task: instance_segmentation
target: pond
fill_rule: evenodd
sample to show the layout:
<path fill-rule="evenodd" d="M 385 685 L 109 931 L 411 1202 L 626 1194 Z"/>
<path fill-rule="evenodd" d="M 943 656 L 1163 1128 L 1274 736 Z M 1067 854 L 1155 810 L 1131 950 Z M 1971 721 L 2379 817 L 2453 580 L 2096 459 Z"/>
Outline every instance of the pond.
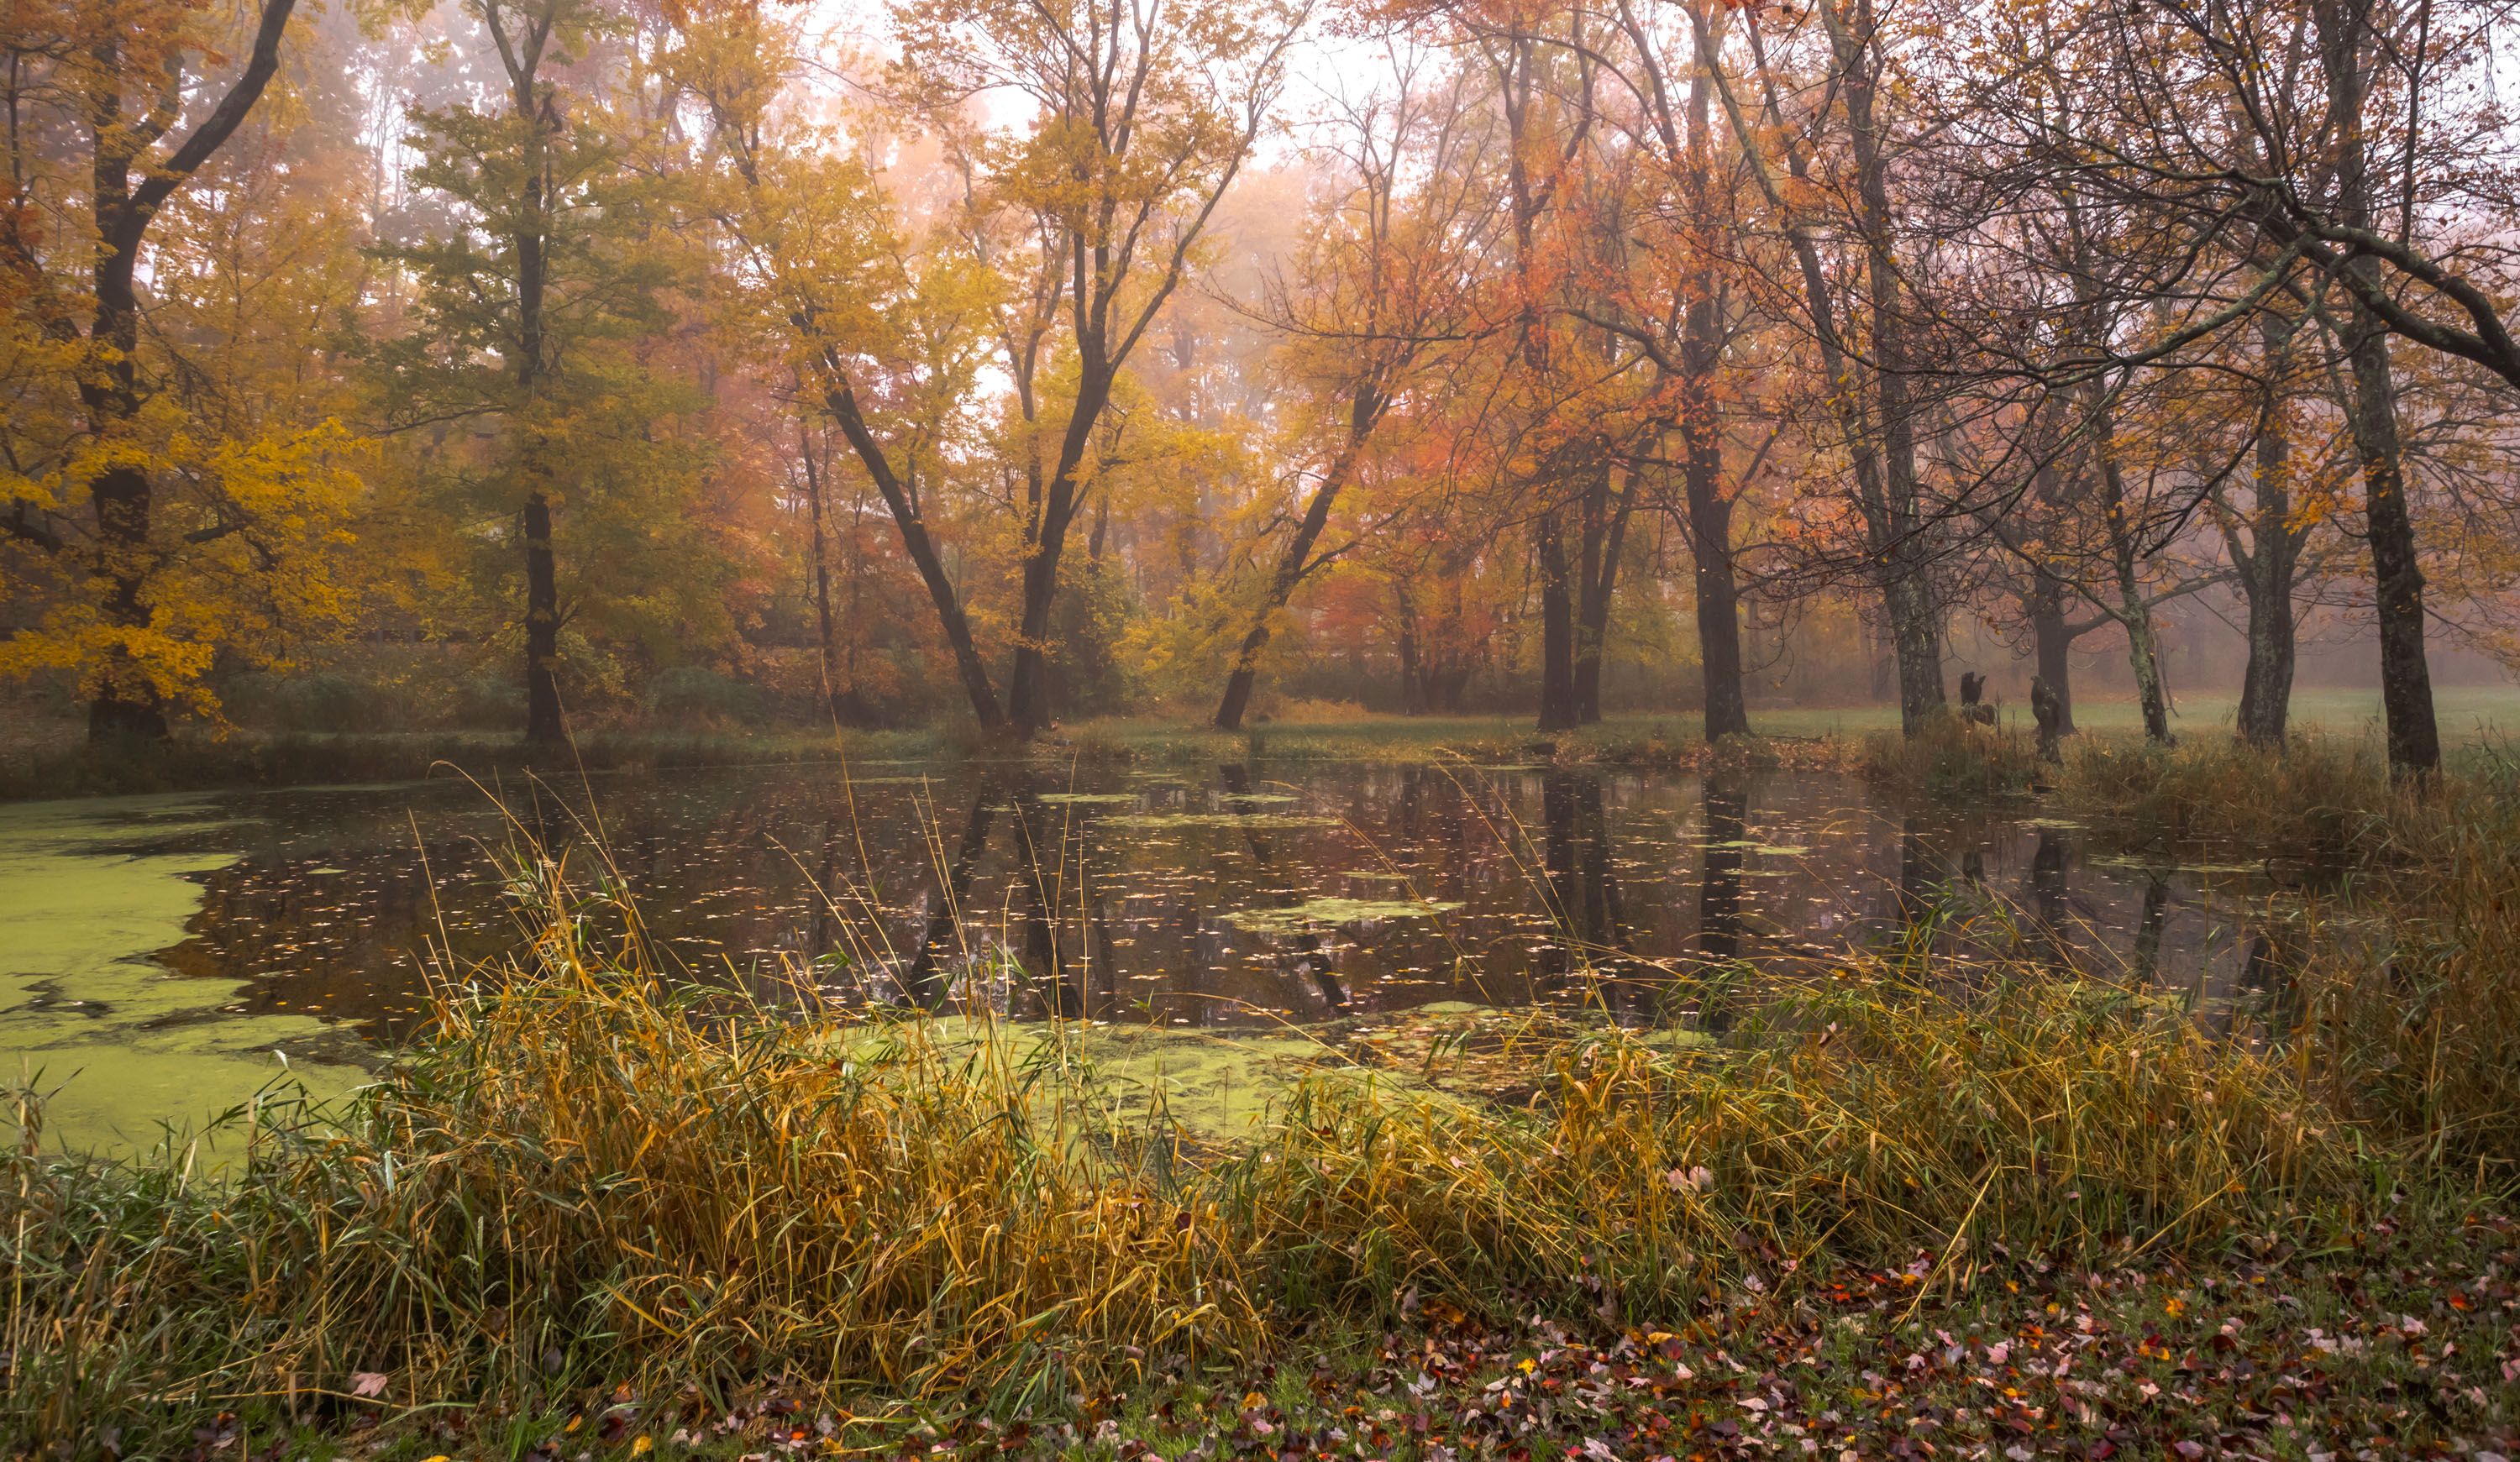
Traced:
<path fill-rule="evenodd" d="M 1728 977 L 1906 936 L 1923 920 L 1958 969 L 1974 954 L 2009 953 L 2233 1008 L 2267 986 L 2282 945 L 2283 890 L 2266 868 L 2132 854 L 2035 808 L 1898 807 L 1848 776 L 1798 772 L 1715 773 L 1308 762 L 1182 768 L 970 766 L 776 767 L 598 776 L 570 788 L 510 784 L 499 802 L 458 778 L 391 785 L 0 807 L 0 1061 L 63 1089 L 48 1107 L 52 1136 L 75 1145 L 126 1145 L 242 1100 L 285 1070 L 321 1092 L 347 1087 L 424 1010 L 428 987 L 520 944 L 530 920 L 501 863 L 536 842 L 560 863 L 598 939 L 618 934 L 626 889 L 661 956 L 696 975 L 776 994 L 807 983 L 837 999 L 940 1006 L 976 999 L 1015 1015 L 1211 1031 L 1391 1015 L 1429 1005 L 1590 1004 L 1626 1023 L 1723 1032 Z"/>

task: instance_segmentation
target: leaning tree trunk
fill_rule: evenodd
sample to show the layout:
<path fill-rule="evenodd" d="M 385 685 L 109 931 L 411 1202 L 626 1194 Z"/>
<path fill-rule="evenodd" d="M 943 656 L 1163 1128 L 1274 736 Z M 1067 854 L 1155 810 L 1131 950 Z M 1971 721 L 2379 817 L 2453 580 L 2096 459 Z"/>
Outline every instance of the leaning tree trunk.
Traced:
<path fill-rule="evenodd" d="M 2092 448 L 2100 468 L 2103 513 L 2118 599 L 2113 615 L 2126 634 L 2131 667 L 2136 681 L 2147 738 L 2159 744 L 2172 740 L 2153 621 L 2139 582 L 2137 525 L 2130 519 L 2122 467 L 2114 449 L 2114 418 L 2103 387 L 2095 387 L 2092 410 Z"/>
<path fill-rule="evenodd" d="M 976 720 L 983 731 L 998 731 L 1006 723 L 967 614 L 934 539 L 928 534 L 921 508 L 890 465 L 890 460 L 863 418 L 836 350 L 826 346 L 819 357 L 826 409 L 837 424 L 885 504 L 902 544 L 928 594 Z"/>
<path fill-rule="evenodd" d="M 1281 554 L 1252 622 L 1238 648 L 1223 698 L 1212 722 L 1219 731 L 1239 731 L 1255 687 L 1259 658 L 1271 637 L 1272 619 L 1286 606 L 1296 588 L 1313 566 L 1312 554 L 1327 526 L 1333 505 L 1351 474 L 1382 408 L 1378 394 L 1361 389 L 1352 403 L 1348 436 L 1313 493 L 1291 538 Z"/>
<path fill-rule="evenodd" d="M 2136 530 L 2128 518 L 2121 469 L 2110 450 L 2109 429 L 2104 415 L 2096 435 L 2103 458 L 2104 508 L 2109 533 L 2119 604 L 2115 615 L 2127 635 L 2131 666 L 2137 683 L 2147 739 L 2164 744 L 2171 740 L 2167 704 L 2150 607 L 2142 594 L 2138 569 Z"/>

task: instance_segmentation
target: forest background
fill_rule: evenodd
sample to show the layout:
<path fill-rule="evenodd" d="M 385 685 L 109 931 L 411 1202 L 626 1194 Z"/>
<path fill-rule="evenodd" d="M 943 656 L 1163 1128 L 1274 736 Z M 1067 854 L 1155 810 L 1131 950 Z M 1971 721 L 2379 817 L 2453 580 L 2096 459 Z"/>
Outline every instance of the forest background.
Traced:
<path fill-rule="evenodd" d="M 2282 5 L 1539 3 L 899 4 L 885 10 L 679 0 L 115 2 L 15 5 L 0 43 L 8 176 L 0 219 L 0 668 L 20 747 L 283 731 L 485 729 L 551 745 L 573 729 L 947 726 L 1019 738 L 1089 718 L 1508 713 L 1562 731 L 1628 709 L 1699 712 L 1708 738 L 1754 729 L 1756 709 L 1895 701 L 1912 731 L 1969 670 L 2018 707 L 2035 671 L 2070 728 L 2074 690 L 2126 697 L 2159 737 L 2193 697 L 2251 741 L 2280 741 L 2295 681 L 2382 687 L 2393 765 L 2439 761 L 2434 684 L 2502 685 L 2512 656 L 2512 148 L 2489 6 L 2314 0 Z"/>

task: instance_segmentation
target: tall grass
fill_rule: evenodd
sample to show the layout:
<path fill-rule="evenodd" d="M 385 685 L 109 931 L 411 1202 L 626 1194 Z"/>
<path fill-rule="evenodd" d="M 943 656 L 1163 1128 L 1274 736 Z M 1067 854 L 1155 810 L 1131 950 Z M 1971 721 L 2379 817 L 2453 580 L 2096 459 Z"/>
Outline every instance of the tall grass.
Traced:
<path fill-rule="evenodd" d="M 2033 741 L 2021 733 L 1964 723 L 1955 712 L 1936 711 L 1913 735 L 1880 730 L 1864 735 L 1851 757 L 1854 769 L 1868 779 L 1911 793 L 1936 797 L 1972 799 L 2025 792 L 2039 779 Z"/>
<path fill-rule="evenodd" d="M 1612 1034 L 1545 1053 L 1549 1099 L 1521 1112 L 1323 1081 L 1307 1084 L 1237 1173 L 1235 1213 L 1261 1232 L 1310 1238 L 1282 1255 L 1279 1288 L 1355 1302 L 1416 1285 L 1472 1304 L 1497 1293 L 1595 1295 L 1604 1315 L 1673 1313 L 1712 1291 L 1813 1259 L 1893 1266 L 1982 1259 L 1993 1240 L 2027 1250 L 2093 1255 L 2124 1245 L 2192 1251 L 2242 1224 L 2290 1222 L 2303 1203 L 2346 1204 L 2357 1190 L 2350 1147 L 2335 1121 L 2305 1098 L 2280 1067 L 2215 1042 L 2104 988 L 2044 983 L 1958 1002 L 1868 965 L 1779 996 L 1741 1049 L 1664 1053 Z"/>
<path fill-rule="evenodd" d="M 2420 826 L 2432 820 L 2429 793 L 2393 787 L 2383 756 L 2370 741 L 2301 735 L 2280 751 L 2249 747 L 2223 736 L 2197 737 L 2170 746 L 2135 738 L 2079 736 L 2069 741 L 2055 786 L 2068 810 L 2175 843 L 2214 843 L 2341 867 L 2365 862 L 2385 849 L 2393 828 Z"/>
<path fill-rule="evenodd" d="M 4 1430 L 75 1447 L 113 1421 L 132 1439 L 245 1400 L 306 1409 L 355 1405 L 360 1375 L 388 1376 L 391 1403 L 524 1396 L 559 1379 L 724 1388 L 769 1373 L 907 1395 L 981 1385 L 1008 1396 L 1138 1372 L 1152 1357 L 1253 1356 L 1325 1305 L 1371 1319 L 1411 1288 L 1474 1309 L 1537 1304 L 1582 1315 L 1669 1312 L 1797 1259 L 1966 1265 L 1996 1241 L 2070 1251 L 2182 1248 L 2351 1203 L 2360 1189 L 2348 1135 L 2281 1063 L 2207 1040 L 2186 1022 L 2096 988 L 2050 985 L 1958 1002 L 1871 964 L 1778 996 L 1732 1049 L 1671 1053 L 1611 1030 L 1535 1037 L 1516 1062 L 1548 1077 L 1528 1108 L 1446 1095 L 1332 1065 L 1309 1074 L 1244 1142 L 1202 1151 L 1157 1123 L 1119 1122 L 1060 1042 L 940 1041 L 931 1026 L 779 1013 L 583 959 L 562 926 L 527 967 L 442 1001 L 435 1036 L 348 1105 L 320 1111 L 279 1100 L 253 1109 L 240 1168 L 206 1175 L 179 1150 L 128 1165 L 45 1156 L 33 1098 L 20 1096 L 25 1138 L 0 1165 L 0 1236 L 9 1297 Z"/>

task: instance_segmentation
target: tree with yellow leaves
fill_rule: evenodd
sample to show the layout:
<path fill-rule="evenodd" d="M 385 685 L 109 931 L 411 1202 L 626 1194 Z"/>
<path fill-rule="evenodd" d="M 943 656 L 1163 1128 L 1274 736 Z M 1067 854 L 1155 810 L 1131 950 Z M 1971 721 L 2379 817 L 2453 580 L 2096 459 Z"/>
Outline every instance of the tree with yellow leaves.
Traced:
<path fill-rule="evenodd" d="M 6 197 L 0 199 L 0 583 L 19 609 L 14 634 L 0 645 L 0 674 L 70 671 L 87 705 L 90 740 L 163 737 L 173 707 L 215 713 L 205 677 L 222 652 L 267 661 L 281 654 L 291 629 L 342 615 L 347 596 L 334 563 L 358 488 L 352 435 L 325 411 L 323 393 L 238 380 L 231 367 L 310 325 L 304 299 L 283 308 L 270 295 L 328 287 L 323 270 L 279 282 L 235 244 L 240 231 L 285 250 L 288 211 L 270 169 L 251 169 L 210 199 L 193 185 L 230 149 L 276 74 L 294 0 L 262 0 L 236 65 L 210 12 L 171 0 L 17 6 L 4 40 Z"/>

